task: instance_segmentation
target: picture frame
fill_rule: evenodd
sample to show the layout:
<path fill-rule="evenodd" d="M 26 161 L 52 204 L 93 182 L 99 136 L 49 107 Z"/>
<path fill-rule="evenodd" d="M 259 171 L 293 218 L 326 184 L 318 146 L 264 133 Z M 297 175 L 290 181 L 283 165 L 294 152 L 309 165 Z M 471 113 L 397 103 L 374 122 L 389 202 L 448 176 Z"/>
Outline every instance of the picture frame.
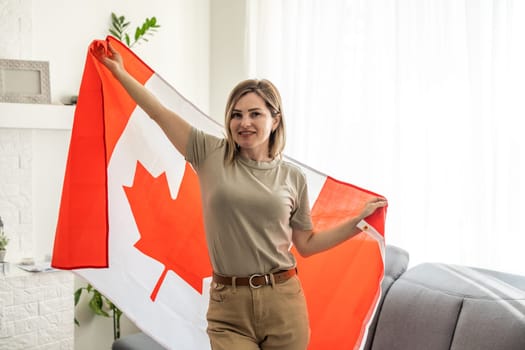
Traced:
<path fill-rule="evenodd" d="M 51 104 L 49 71 L 49 62 L 45 61 L 19 60 L 9 59 L 0 59 L 0 102 L 25 103 L 30 103 Z"/>

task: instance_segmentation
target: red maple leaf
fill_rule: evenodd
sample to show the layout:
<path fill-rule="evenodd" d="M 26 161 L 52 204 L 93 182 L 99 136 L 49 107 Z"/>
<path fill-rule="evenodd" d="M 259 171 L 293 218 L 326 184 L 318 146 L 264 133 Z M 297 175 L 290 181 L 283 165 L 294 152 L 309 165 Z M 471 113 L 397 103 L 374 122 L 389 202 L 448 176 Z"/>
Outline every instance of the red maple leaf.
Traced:
<path fill-rule="evenodd" d="M 207 248 L 205 240 L 199 185 L 196 173 L 187 162 L 176 200 L 172 200 L 165 172 L 155 178 L 143 167 L 142 163 L 137 162 L 134 180 L 132 187 L 123 186 L 131 208 L 141 237 L 134 246 L 143 253 L 162 263 L 165 268 L 151 294 L 151 299 L 154 301 L 168 271 L 172 270 L 202 295 L 202 279 L 211 275 L 211 267 L 207 252 Z"/>

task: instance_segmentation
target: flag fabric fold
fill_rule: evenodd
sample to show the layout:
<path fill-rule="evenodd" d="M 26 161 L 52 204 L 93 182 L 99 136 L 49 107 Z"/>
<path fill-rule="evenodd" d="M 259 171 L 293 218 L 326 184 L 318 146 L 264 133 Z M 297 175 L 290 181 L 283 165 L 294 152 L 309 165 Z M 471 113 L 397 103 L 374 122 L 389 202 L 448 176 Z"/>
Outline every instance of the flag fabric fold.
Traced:
<path fill-rule="evenodd" d="M 212 270 L 206 248 L 199 189 L 195 172 L 171 144 L 157 125 L 140 109 L 108 71 L 88 52 L 75 114 L 55 238 L 52 265 L 57 268 L 74 270 L 115 303 L 141 329 L 168 349 L 209 349 L 205 317 Z M 384 228 L 386 208 L 382 208 L 366 219 L 362 233 L 329 251 L 304 259 L 296 253 L 299 273 L 307 300 L 311 329 L 310 349 L 360 349 L 364 344 L 369 324 L 376 309 L 381 293 L 380 287 L 384 272 Z M 291 159 L 286 159 L 303 168 L 308 181 L 314 226 L 317 230 L 332 226 L 357 213 L 362 203 L 377 194 L 334 179 Z M 119 41 L 111 36 L 106 39 L 122 55 L 128 72 L 155 94 L 163 103 L 196 127 L 214 135 L 222 136 L 222 127 L 195 107 Z"/>

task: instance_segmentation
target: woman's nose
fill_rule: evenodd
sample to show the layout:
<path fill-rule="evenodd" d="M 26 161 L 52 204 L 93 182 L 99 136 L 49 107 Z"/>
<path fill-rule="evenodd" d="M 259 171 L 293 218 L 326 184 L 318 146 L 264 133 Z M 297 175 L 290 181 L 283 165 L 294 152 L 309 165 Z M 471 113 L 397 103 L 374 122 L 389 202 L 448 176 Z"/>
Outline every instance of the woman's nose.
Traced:
<path fill-rule="evenodd" d="M 251 120 L 249 116 L 243 115 L 240 122 L 242 127 L 249 126 L 251 124 Z"/>

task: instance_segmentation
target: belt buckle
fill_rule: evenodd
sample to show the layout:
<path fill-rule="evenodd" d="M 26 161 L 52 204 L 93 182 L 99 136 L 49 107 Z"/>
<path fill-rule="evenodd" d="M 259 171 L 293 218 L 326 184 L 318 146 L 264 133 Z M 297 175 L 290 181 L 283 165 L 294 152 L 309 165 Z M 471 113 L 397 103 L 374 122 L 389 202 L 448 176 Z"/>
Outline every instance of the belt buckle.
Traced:
<path fill-rule="evenodd" d="M 262 288 L 263 284 L 259 285 L 254 285 L 253 282 L 253 278 L 260 277 L 265 277 L 265 283 L 268 284 L 268 275 L 262 274 L 252 274 L 249 278 L 248 282 L 250 287 L 254 289 Z"/>

